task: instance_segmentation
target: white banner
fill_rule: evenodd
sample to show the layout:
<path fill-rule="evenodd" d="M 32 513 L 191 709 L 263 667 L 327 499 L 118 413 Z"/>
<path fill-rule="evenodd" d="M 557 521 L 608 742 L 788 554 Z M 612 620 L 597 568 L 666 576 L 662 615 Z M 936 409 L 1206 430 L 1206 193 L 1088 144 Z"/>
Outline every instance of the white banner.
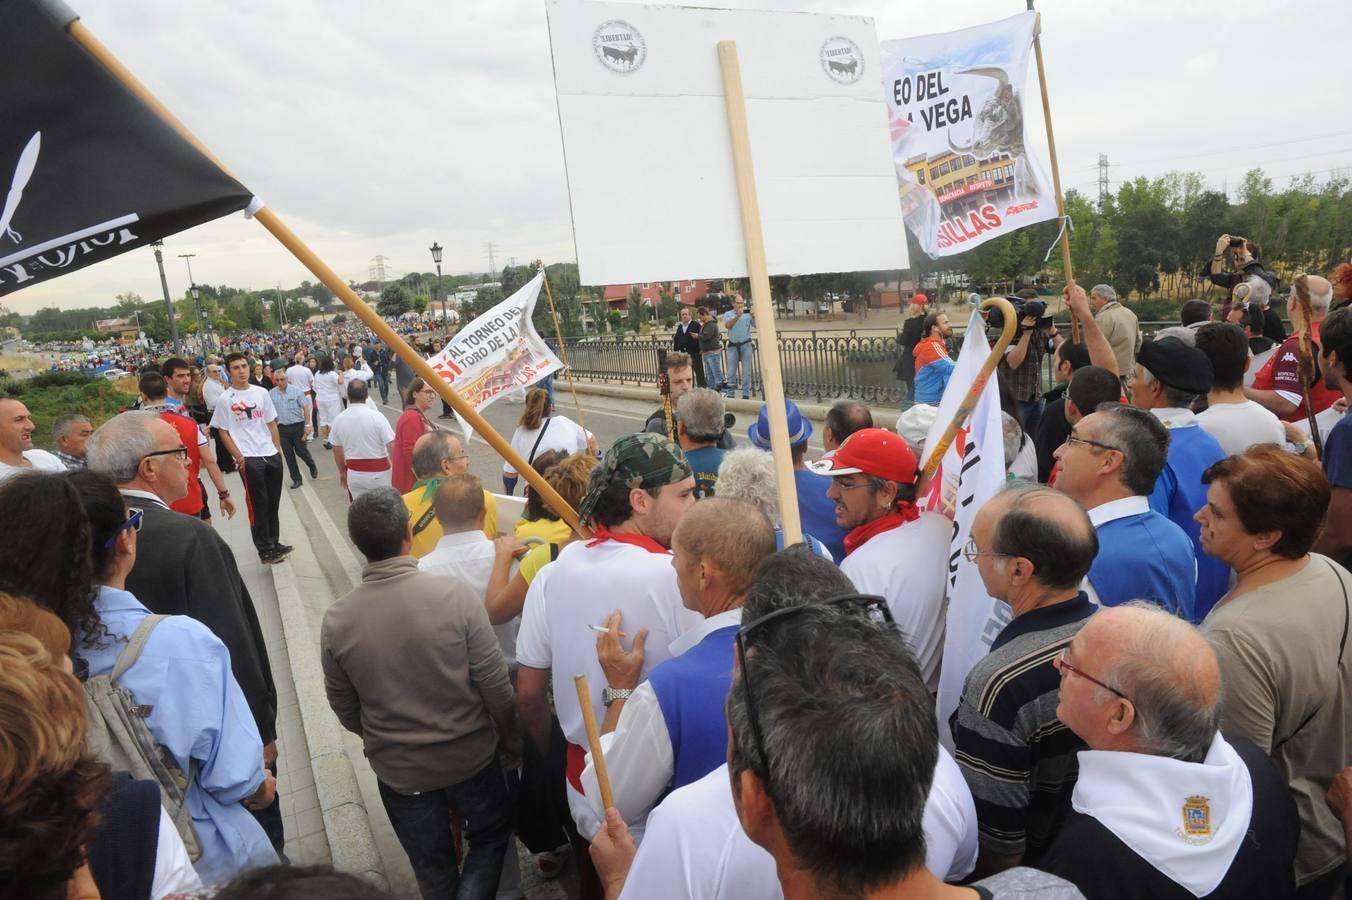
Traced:
<path fill-rule="evenodd" d="M 953 744 L 948 720 L 958 704 L 964 682 L 972 666 L 988 653 L 991 643 L 1010 620 L 1009 606 L 988 596 L 975 564 L 967 561 L 963 554 L 977 510 L 1005 485 L 1003 431 L 996 379 L 988 377 L 968 422 L 954 437 L 920 502 L 925 509 L 942 513 L 955 521 L 950 551 L 947 617 L 943 662 L 937 702 L 941 741 L 951 750 Z M 978 312 L 974 310 L 959 356 L 926 441 L 926 448 L 935 447 L 978 376 L 991 350 L 985 336 L 985 323 Z"/>
<path fill-rule="evenodd" d="M 957 254 L 1018 228 L 1056 217 L 1056 201 L 1046 162 L 1034 155 L 1026 140 L 1025 109 L 1037 110 L 1037 103 L 1026 104 L 1025 82 L 1037 13 L 1027 12 L 1001 21 L 954 32 L 881 42 L 883 77 L 891 127 L 893 154 L 905 219 L 925 253 L 934 258 Z"/>
<path fill-rule="evenodd" d="M 532 324 L 532 314 L 545 277 L 542 271 L 507 299 L 496 305 L 459 330 L 442 351 L 429 360 L 430 365 L 478 411 L 482 411 L 506 391 L 529 386 L 561 368 L 562 364 L 536 332 Z M 467 436 L 471 430 L 462 423 Z"/>

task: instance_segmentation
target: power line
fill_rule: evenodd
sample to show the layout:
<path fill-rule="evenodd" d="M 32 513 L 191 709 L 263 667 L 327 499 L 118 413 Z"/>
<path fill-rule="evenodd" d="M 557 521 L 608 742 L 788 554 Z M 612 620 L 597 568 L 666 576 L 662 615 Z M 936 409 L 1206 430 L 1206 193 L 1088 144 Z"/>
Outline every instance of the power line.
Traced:
<path fill-rule="evenodd" d="M 1165 157 L 1160 157 L 1133 162 L 1129 160 L 1128 164 L 1118 163 L 1111 164 L 1115 167 L 1126 165 L 1134 167 L 1152 164 L 1159 162 L 1168 162 L 1179 159 L 1187 159 L 1224 154 L 1243 150 L 1262 149 L 1350 135 L 1352 131 L 1343 131 L 1261 144 L 1234 146 L 1218 149 Z M 1091 164 L 1085 168 L 1095 168 L 1098 164 Z"/>

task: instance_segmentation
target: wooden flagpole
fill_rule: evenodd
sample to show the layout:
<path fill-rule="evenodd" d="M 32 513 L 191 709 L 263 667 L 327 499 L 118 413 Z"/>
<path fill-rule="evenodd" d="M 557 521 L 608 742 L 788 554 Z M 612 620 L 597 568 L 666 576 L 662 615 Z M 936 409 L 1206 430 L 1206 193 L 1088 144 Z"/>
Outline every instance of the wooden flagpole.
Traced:
<path fill-rule="evenodd" d="M 919 480 L 922 486 L 934 473 L 959 430 L 965 423 L 977 404 L 989 378 L 1004 355 L 1005 350 L 1012 341 L 1017 329 L 1016 314 L 1012 304 L 1002 297 L 992 297 L 981 303 L 980 310 L 996 306 L 1003 315 L 1003 332 L 992 348 L 977 377 L 938 442 L 932 447 L 925 447 L 927 457 Z"/>
<path fill-rule="evenodd" d="M 585 420 L 582 408 L 575 388 L 570 364 L 567 355 L 566 346 L 555 304 L 553 300 L 547 273 L 544 278 L 544 286 L 559 344 L 559 354 L 573 399 L 578 416 L 580 426 L 585 430 Z M 542 262 L 541 271 L 545 270 Z"/>
<path fill-rule="evenodd" d="M 253 216 L 324 284 L 365 324 L 439 394 L 473 430 L 483 436 L 488 444 L 539 493 L 540 497 L 578 534 L 586 536 L 590 533 L 579 522 L 576 512 L 482 416 L 415 351 L 269 208 L 264 206 Z M 76 18 L 65 26 L 72 38 L 168 125 L 223 171 L 234 177 L 217 156 L 199 140 Z"/>
<path fill-rule="evenodd" d="M 1073 279 L 1073 275 L 1069 239 L 1069 229 L 1066 223 L 1064 201 L 1061 185 L 1043 56 L 1040 41 L 1040 12 L 1035 19 L 1033 35 L 1033 43 L 1040 87 L 1058 216 L 1061 220 L 1060 243 L 1065 283 L 1069 284 Z M 1080 343 L 1080 333 L 1078 323 L 1072 311 L 1071 316 L 1071 334 L 1073 343 Z M 1033 11 L 1033 0 L 1027 0 L 1028 10 Z"/>
<path fill-rule="evenodd" d="M 785 394 L 778 350 L 777 336 L 753 166 L 744 92 L 735 41 L 725 40 L 717 44 L 725 92 L 725 101 L 733 154 L 754 314 L 760 335 L 761 365 L 776 473 L 781 523 L 785 546 L 803 541 L 784 400 Z"/>
<path fill-rule="evenodd" d="M 614 806 L 613 792 L 609 778 L 589 689 L 588 682 L 585 674 L 575 674 L 575 686 L 587 736 L 593 764 L 601 796 L 603 810 Z"/>

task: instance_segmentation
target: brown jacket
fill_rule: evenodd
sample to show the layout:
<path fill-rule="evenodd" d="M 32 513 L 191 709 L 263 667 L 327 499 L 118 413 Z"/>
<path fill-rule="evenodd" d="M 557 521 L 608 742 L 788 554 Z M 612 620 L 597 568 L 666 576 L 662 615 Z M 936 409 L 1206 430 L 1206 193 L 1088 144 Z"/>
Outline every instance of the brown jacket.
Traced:
<path fill-rule="evenodd" d="M 421 573 L 413 556 L 403 556 L 365 565 L 360 586 L 336 601 L 325 614 L 321 632 L 321 657 L 329 703 L 343 726 L 362 737 L 365 753 L 379 779 L 396 792 L 407 794 L 452 786 L 475 775 L 493 760 L 498 742 L 492 718 L 510 719 L 514 702 L 505 661 L 481 600 L 463 580 Z"/>
<path fill-rule="evenodd" d="M 1134 373 L 1135 354 L 1139 351 L 1142 341 L 1136 314 L 1115 300 L 1105 306 L 1094 316 L 1101 330 L 1111 345 L 1116 358 L 1120 376 L 1131 377 Z"/>

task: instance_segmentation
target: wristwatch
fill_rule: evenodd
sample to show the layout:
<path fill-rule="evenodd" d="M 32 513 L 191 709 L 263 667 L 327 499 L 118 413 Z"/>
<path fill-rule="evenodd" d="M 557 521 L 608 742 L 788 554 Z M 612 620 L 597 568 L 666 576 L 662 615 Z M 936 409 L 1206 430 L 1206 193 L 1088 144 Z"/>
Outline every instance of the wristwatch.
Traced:
<path fill-rule="evenodd" d="M 627 700 L 633 693 L 633 689 L 621 688 L 618 689 L 607 686 L 603 688 L 602 697 L 604 705 L 608 708 L 615 700 Z"/>
<path fill-rule="evenodd" d="M 229 489 L 218 493 L 218 498 L 221 500 L 228 499 L 230 495 Z"/>

